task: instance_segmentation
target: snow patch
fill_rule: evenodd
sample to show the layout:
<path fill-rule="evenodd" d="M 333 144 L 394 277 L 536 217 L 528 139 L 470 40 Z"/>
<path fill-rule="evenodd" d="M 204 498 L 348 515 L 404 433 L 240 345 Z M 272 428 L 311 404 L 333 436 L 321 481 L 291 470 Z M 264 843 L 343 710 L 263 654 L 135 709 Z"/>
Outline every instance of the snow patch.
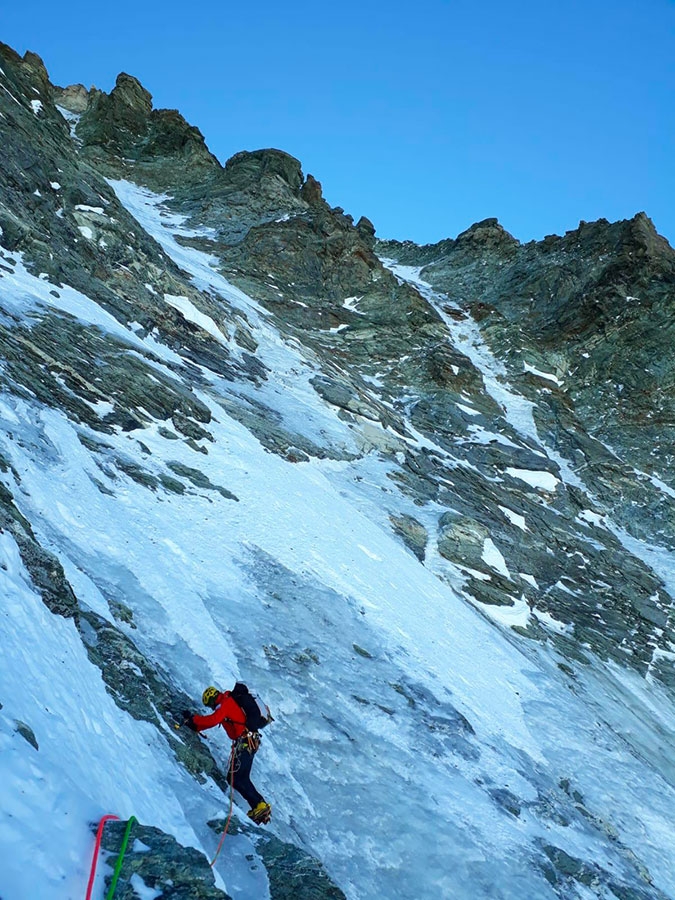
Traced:
<path fill-rule="evenodd" d="M 163 893 L 161 890 L 157 890 L 146 885 L 144 881 L 138 873 L 135 873 L 131 875 L 129 882 L 139 900 L 156 900 L 161 897 Z"/>
<path fill-rule="evenodd" d="M 185 296 L 178 296 L 165 293 L 164 300 L 171 306 L 178 310 L 186 320 L 198 326 L 213 337 L 222 344 L 229 344 L 228 339 L 211 317 L 203 313 Z"/>
<path fill-rule="evenodd" d="M 473 416 L 481 416 L 480 412 L 476 410 L 461 403 L 456 403 L 456 406 L 461 410 L 468 415 Z"/>
<path fill-rule="evenodd" d="M 502 554 L 494 543 L 491 538 L 486 538 L 484 542 L 481 559 L 489 566 L 504 576 L 510 579 L 511 577 L 504 558 Z"/>
<path fill-rule="evenodd" d="M 568 635 L 572 634 L 574 630 L 573 625 L 559 621 L 547 611 L 543 610 L 536 610 L 534 616 L 539 624 L 559 634 L 564 634 Z"/>
<path fill-rule="evenodd" d="M 671 498 L 675 498 L 675 490 L 668 485 L 656 476 L 651 474 L 649 477 L 651 482 L 657 489 Z"/>
<path fill-rule="evenodd" d="M 525 482 L 535 488 L 551 493 L 555 492 L 560 480 L 551 473 L 538 470 L 530 470 L 511 467 L 506 467 L 505 473 L 513 477 Z"/>
<path fill-rule="evenodd" d="M 558 377 L 551 373 L 546 373 L 539 370 L 524 361 L 524 371 L 533 374 L 538 377 L 552 382 L 561 387 L 564 384 Z"/>
<path fill-rule="evenodd" d="M 514 600 L 513 604 L 509 606 L 483 605 L 482 608 L 487 615 L 494 621 L 503 626 L 526 628 L 531 616 L 529 606 L 523 598 Z"/>
<path fill-rule="evenodd" d="M 499 509 L 511 523 L 515 525 L 523 531 L 529 531 L 525 518 L 519 514 L 506 507 L 499 505 Z"/>
<path fill-rule="evenodd" d="M 539 586 L 534 576 L 526 573 L 519 573 L 519 575 L 522 579 L 528 583 L 536 589 L 539 590 Z"/>
<path fill-rule="evenodd" d="M 594 511 L 587 509 L 582 511 L 578 514 L 577 519 L 583 522 L 599 527 L 606 527 L 606 520 L 604 516 L 594 512 Z"/>
<path fill-rule="evenodd" d="M 66 121 L 68 123 L 71 137 L 77 144 L 82 143 L 76 134 L 76 128 L 81 118 L 81 114 L 72 112 L 61 106 L 56 103 L 56 108 Z"/>

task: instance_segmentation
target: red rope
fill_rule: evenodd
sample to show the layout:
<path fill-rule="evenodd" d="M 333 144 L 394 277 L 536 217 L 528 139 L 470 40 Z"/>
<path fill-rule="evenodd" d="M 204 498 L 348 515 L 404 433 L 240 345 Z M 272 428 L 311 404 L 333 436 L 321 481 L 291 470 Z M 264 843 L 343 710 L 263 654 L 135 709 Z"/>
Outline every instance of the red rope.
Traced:
<path fill-rule="evenodd" d="M 213 867 L 217 859 L 228 831 L 233 810 L 233 787 L 235 763 L 235 745 L 233 742 L 230 758 L 230 771 L 231 775 L 230 786 L 230 799 L 229 814 L 222 834 L 215 854 L 209 865 Z"/>
<path fill-rule="evenodd" d="M 89 880 L 87 888 L 85 900 L 91 900 L 91 896 L 94 883 L 98 858 L 105 823 L 109 820 L 117 820 L 120 818 L 115 815 L 110 814 L 102 817 L 99 823 L 96 838 Z"/>

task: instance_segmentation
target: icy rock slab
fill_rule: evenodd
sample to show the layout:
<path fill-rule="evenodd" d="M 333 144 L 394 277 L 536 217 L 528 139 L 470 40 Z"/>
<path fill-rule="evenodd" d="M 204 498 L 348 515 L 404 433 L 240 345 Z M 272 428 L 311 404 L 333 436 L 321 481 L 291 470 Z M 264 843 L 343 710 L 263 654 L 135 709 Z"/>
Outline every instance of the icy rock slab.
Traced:
<path fill-rule="evenodd" d="M 346 900 L 346 896 L 339 887 L 332 882 L 320 861 L 293 844 L 282 841 L 272 834 L 250 825 L 232 820 L 228 830 L 229 835 L 245 834 L 253 839 L 267 872 L 271 900 Z M 225 824 L 224 820 L 212 820 L 207 824 L 220 835 Z"/>

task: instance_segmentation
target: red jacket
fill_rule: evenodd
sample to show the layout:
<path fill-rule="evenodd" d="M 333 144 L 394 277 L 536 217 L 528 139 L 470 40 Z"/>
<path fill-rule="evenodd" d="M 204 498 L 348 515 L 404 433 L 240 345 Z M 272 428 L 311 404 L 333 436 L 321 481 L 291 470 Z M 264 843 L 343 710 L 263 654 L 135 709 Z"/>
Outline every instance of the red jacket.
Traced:
<path fill-rule="evenodd" d="M 192 721 L 197 731 L 202 731 L 221 724 L 231 739 L 236 740 L 246 732 L 246 718 L 242 709 L 232 698 L 228 690 L 218 695 L 216 708 L 213 713 L 204 716 L 194 715 Z"/>

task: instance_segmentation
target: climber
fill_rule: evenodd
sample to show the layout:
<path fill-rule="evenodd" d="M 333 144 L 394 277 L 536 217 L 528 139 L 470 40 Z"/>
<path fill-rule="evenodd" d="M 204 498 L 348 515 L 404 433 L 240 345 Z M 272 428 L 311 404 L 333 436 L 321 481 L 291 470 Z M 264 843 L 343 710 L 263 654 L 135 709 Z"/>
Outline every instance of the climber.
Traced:
<path fill-rule="evenodd" d="M 253 760 L 260 743 L 259 729 L 274 721 L 269 710 L 242 682 L 237 682 L 232 691 L 221 691 L 213 686 L 207 687 L 202 696 L 202 703 L 215 711 L 206 715 L 194 715 L 189 711 L 184 711 L 183 720 L 185 726 L 198 733 L 220 724 L 232 740 L 232 748 L 229 765 L 228 780 L 251 807 L 247 814 L 256 824 L 268 824 L 271 817 L 271 807 L 253 785 L 250 776 Z"/>

